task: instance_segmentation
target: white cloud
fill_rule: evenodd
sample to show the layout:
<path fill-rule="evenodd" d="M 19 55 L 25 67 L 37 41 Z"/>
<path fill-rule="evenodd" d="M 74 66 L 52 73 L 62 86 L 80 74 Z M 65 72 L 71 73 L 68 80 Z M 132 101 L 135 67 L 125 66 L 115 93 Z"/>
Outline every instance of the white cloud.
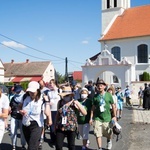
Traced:
<path fill-rule="evenodd" d="M 0 43 L 4 44 L 3 45 L 14 48 L 18 48 L 25 49 L 27 47 L 23 45 L 14 41 L 4 41 Z"/>
<path fill-rule="evenodd" d="M 39 41 L 43 41 L 44 40 L 44 36 L 39 37 L 41 36 L 37 37 L 37 38 Z"/>
<path fill-rule="evenodd" d="M 86 40 L 82 41 L 82 44 L 86 44 L 90 43 Z"/>

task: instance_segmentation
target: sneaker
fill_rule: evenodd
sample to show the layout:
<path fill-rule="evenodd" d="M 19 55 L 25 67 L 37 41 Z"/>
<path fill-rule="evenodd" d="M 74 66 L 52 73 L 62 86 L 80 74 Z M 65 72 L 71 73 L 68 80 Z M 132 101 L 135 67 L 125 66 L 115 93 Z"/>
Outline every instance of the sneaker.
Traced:
<path fill-rule="evenodd" d="M 112 140 L 107 140 L 107 149 L 110 150 L 111 150 L 112 146 Z"/>
<path fill-rule="evenodd" d="M 87 142 L 86 147 L 89 147 L 90 143 L 90 141 L 88 139 Z"/>
<path fill-rule="evenodd" d="M 12 150 L 16 150 L 16 146 L 14 144 Z"/>
<path fill-rule="evenodd" d="M 40 144 L 41 144 L 45 141 L 44 140 L 42 137 L 40 140 Z"/>
<path fill-rule="evenodd" d="M 86 150 L 86 147 L 82 146 L 82 150 Z"/>
<path fill-rule="evenodd" d="M 22 150 L 26 150 L 25 146 L 22 146 Z"/>

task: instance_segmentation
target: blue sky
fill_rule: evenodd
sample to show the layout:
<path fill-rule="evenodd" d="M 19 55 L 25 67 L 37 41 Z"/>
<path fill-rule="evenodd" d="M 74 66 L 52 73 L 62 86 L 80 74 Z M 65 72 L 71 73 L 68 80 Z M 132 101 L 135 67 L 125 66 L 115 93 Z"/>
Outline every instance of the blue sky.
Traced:
<path fill-rule="evenodd" d="M 68 72 L 77 71 L 83 69 L 80 67 L 86 63 L 86 59 L 100 52 L 100 44 L 98 40 L 101 34 L 101 0 L 1 0 L 0 11 L 0 58 L 3 63 L 10 62 L 13 58 L 15 62 L 25 62 L 27 58 L 31 61 L 43 61 L 50 60 L 54 66 L 56 70 L 63 75 L 65 74 L 65 58 L 68 57 Z M 150 4 L 150 0 L 131 0 L 131 7 L 148 4 Z"/>

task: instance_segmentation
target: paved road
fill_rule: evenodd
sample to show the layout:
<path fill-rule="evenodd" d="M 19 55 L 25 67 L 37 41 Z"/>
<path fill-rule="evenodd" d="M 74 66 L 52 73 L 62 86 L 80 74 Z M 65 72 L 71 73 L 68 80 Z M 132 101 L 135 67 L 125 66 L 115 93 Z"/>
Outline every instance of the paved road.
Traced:
<path fill-rule="evenodd" d="M 113 146 L 112 150 L 149 150 L 150 144 L 149 136 L 150 134 L 150 111 L 143 111 L 142 109 L 138 109 L 137 106 L 132 107 L 134 108 L 128 107 L 124 107 L 122 119 L 118 121 L 120 122 L 119 123 L 122 127 L 122 138 L 121 135 L 119 141 L 116 142 L 116 137 L 113 138 Z M 11 141 L 8 133 L 6 133 L 3 139 L 2 146 L 2 150 L 11 150 Z M 47 129 L 46 134 L 46 139 L 44 143 L 43 144 L 43 150 L 54 150 L 55 148 L 54 146 L 50 145 L 49 144 L 49 132 Z M 89 139 L 91 142 L 90 146 L 89 147 L 90 150 L 95 150 L 97 149 L 97 145 L 95 139 L 95 138 L 92 132 L 92 127 L 89 138 Z M 76 150 L 80 150 L 81 149 L 82 141 L 80 140 L 76 140 Z M 104 138 L 102 139 L 103 143 L 102 145 L 104 149 L 105 150 L 106 144 L 106 138 Z M 64 150 L 67 150 L 67 143 L 65 139 L 64 146 Z M 20 146 L 20 142 L 18 139 L 18 146 L 17 150 L 21 150 Z"/>

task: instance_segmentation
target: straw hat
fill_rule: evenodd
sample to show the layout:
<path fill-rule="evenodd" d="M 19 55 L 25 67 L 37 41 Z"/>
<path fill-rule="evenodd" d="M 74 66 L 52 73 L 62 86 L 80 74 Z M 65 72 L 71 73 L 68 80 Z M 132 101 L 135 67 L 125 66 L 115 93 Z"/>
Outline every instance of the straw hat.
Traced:
<path fill-rule="evenodd" d="M 62 89 L 62 93 L 59 93 L 59 95 L 63 97 L 67 95 L 72 95 L 73 96 L 74 95 L 70 86 L 64 86 Z"/>

